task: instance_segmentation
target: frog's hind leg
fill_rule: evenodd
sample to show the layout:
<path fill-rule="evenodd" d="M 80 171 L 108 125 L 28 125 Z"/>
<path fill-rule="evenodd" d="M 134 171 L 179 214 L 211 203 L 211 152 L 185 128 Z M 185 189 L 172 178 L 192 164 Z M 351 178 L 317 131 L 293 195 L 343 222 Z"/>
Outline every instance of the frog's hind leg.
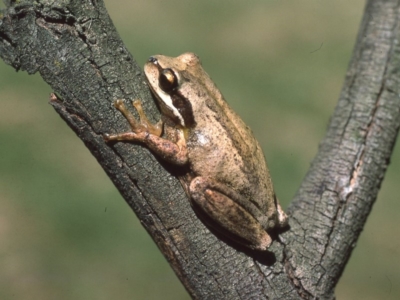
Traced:
<path fill-rule="evenodd" d="M 256 218 L 250 213 L 248 207 L 245 208 L 238 204 L 237 197 L 241 197 L 238 193 L 228 187 L 209 178 L 203 177 L 197 177 L 191 181 L 189 189 L 192 201 L 211 219 L 210 226 L 219 231 L 224 232 L 229 234 L 233 240 L 250 248 L 258 250 L 266 250 L 272 242 L 270 237 Z"/>

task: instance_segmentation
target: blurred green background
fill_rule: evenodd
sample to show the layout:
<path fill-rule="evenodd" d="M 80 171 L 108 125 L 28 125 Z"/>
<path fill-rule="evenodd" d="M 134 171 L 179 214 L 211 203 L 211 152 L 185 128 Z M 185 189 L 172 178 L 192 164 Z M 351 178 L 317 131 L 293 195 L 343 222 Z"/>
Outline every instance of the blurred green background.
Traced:
<path fill-rule="evenodd" d="M 0 61 L 0 299 L 189 299 L 188 295 L 154 244 L 90 153 L 47 103 L 51 90 L 38 75 L 30 76 L 22 72 L 18 73 Z M 204 66 L 234 108 L 252 128 L 261 143 L 267 158 L 277 192 L 284 207 L 290 202 L 306 172 L 322 138 L 338 97 L 351 54 L 364 6 L 364 1 L 298 1 L 170 1 L 143 0 L 139 1 L 106 1 L 109 12 L 125 43 L 142 66 L 150 55 L 160 53 L 173 56 L 192 50 L 201 57 Z M 363 233 L 336 290 L 337 299 L 400 299 L 400 262 L 399 213 L 398 193 L 400 150 L 396 149 L 377 201 Z"/>

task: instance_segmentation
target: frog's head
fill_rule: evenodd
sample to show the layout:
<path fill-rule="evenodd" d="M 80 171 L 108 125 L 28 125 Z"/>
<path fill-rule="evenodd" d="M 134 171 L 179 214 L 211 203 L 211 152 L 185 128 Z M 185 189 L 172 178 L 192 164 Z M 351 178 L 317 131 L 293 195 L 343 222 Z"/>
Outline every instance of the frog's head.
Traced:
<path fill-rule="evenodd" d="M 159 55 L 150 57 L 144 68 L 145 74 L 149 84 L 153 92 L 156 96 L 160 104 L 163 115 L 167 116 L 176 124 L 184 128 L 192 127 L 195 123 L 194 111 L 201 105 L 201 91 L 204 90 L 201 83 L 204 73 L 199 58 L 193 53 L 185 53 L 175 58 Z"/>

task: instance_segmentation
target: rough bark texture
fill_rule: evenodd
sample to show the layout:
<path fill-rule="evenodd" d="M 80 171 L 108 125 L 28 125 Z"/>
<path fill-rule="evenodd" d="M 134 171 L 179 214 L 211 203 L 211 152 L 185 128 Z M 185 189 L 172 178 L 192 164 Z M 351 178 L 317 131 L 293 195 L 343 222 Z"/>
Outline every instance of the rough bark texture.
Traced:
<path fill-rule="evenodd" d="M 399 56 L 399 1 L 368 0 L 357 42 L 342 93 L 326 134 L 310 170 L 289 209 L 291 229 L 280 235 L 267 253 L 251 252 L 223 241 L 210 232 L 196 217 L 179 182 L 144 147 L 125 143 L 106 145 L 102 137 L 103 133 L 127 131 L 127 123 L 111 104 L 115 98 L 142 99 L 147 113 L 155 121 L 159 115 L 144 80 L 142 73 L 120 39 L 101 1 L 92 0 L 24 1 L 10 1 L 0 20 L 0 57 L 17 70 L 24 70 L 31 74 L 38 71 L 58 96 L 51 103 L 59 114 L 84 142 L 102 166 L 166 257 L 191 295 L 199 299 L 334 299 L 334 288 L 354 247 L 375 199 L 388 164 L 400 123 Z"/>

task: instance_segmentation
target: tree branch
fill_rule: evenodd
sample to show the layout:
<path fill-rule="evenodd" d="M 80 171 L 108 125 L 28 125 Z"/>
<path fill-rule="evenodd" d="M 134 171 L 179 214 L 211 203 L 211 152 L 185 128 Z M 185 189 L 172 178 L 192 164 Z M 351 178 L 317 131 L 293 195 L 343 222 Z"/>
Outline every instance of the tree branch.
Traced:
<path fill-rule="evenodd" d="M 211 233 L 195 215 L 180 184 L 149 151 L 139 145 L 120 143 L 111 146 L 104 143 L 102 133 L 127 131 L 127 123 L 111 104 L 116 99 L 142 99 L 147 114 L 155 122 L 159 116 L 141 71 L 121 41 L 101 1 L 21 1 L 10 1 L 0 20 L 0 57 L 17 70 L 24 70 L 31 74 L 38 71 L 56 93 L 51 102 L 54 108 L 83 141 L 102 166 L 159 247 L 191 295 L 201 299 L 268 299 L 333 298 L 333 291 L 367 218 L 378 191 L 388 164 L 400 123 L 398 77 L 399 45 L 399 1 L 368 1 L 358 39 L 342 93 L 327 132 L 311 168 L 289 209 L 291 229 L 277 237 L 269 252 L 259 253 L 237 247 Z"/>
<path fill-rule="evenodd" d="M 326 136 L 320 145 L 318 153 L 302 185 L 290 207 L 291 229 L 285 236 L 286 246 L 285 251 L 288 261 L 287 268 L 298 283 L 299 290 L 305 290 L 323 298 L 329 298 L 347 262 L 361 232 L 375 200 L 388 165 L 400 125 L 399 72 L 399 1 L 368 1 L 353 55 L 339 101 L 331 120 Z"/>

